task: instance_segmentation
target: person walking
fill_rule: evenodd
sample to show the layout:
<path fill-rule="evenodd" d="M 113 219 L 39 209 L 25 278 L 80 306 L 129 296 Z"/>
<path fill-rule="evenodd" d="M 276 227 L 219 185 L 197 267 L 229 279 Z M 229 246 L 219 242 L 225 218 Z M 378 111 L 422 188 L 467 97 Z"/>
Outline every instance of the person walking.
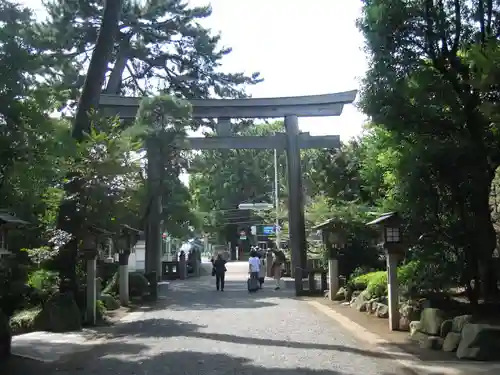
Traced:
<path fill-rule="evenodd" d="M 286 260 L 286 258 L 283 252 L 284 251 L 278 250 L 280 249 L 276 249 L 272 251 L 274 256 L 272 267 L 272 274 L 275 280 L 276 286 L 275 285 L 275 290 L 279 290 L 280 288 L 280 281 L 282 273 L 282 268 Z"/>
<path fill-rule="evenodd" d="M 216 287 L 217 291 L 222 290 L 220 291 L 224 291 L 225 281 L 225 274 L 227 270 L 226 265 L 226 260 L 224 260 L 221 254 L 218 254 L 216 259 L 213 262 L 213 274 L 215 275 L 216 279 Z"/>
<path fill-rule="evenodd" d="M 254 282 L 258 285 L 258 281 L 260 268 L 260 260 L 257 255 L 257 251 L 256 251 L 252 249 L 250 253 L 249 262 L 249 270 L 250 278 L 252 281 L 253 284 Z"/>

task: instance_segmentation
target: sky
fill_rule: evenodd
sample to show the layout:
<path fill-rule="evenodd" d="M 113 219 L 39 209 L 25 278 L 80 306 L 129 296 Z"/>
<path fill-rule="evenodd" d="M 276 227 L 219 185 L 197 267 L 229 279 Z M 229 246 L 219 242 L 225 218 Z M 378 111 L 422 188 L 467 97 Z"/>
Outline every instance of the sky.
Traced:
<path fill-rule="evenodd" d="M 223 61 L 223 69 L 228 72 L 260 72 L 265 81 L 248 89 L 249 93 L 254 97 L 294 96 L 332 93 L 357 89 L 367 68 L 367 61 L 363 50 L 363 37 L 356 28 L 355 21 L 360 15 L 361 1 L 330 0 L 190 0 L 191 5 L 204 5 L 211 2 L 213 14 L 202 23 L 222 35 L 222 44 L 234 49 Z M 337 134 L 344 141 L 361 133 L 365 116 L 358 111 L 354 105 L 346 105 L 341 116 L 322 118 L 299 118 L 299 126 L 301 130 L 316 135 Z M 41 0 L 19 0 L 23 3 L 42 14 Z"/>

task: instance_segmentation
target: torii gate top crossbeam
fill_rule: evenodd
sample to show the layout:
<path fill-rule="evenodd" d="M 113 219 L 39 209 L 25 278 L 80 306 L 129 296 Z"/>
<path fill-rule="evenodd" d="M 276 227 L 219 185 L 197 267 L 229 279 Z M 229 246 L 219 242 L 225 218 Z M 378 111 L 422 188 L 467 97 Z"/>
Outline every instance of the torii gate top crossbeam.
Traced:
<path fill-rule="evenodd" d="M 344 104 L 352 104 L 357 94 L 357 90 L 338 93 L 319 95 L 273 98 L 222 99 L 195 99 L 190 101 L 193 108 L 192 118 L 275 118 L 289 116 L 307 117 L 328 116 L 339 116 L 342 112 Z M 100 108 L 105 115 L 112 116 L 118 115 L 123 119 L 134 119 L 140 104 L 141 97 L 127 97 L 103 94 L 100 98 Z"/>

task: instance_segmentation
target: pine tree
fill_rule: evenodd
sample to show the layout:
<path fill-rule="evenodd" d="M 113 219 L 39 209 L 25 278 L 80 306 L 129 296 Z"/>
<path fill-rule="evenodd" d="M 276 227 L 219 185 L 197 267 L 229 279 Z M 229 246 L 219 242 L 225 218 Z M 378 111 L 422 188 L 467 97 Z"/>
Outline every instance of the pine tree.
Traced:
<path fill-rule="evenodd" d="M 149 0 L 142 2 L 126 0 L 119 29 L 112 60 L 107 75 L 106 92 L 136 95 L 149 95 L 159 91 L 188 98 L 225 97 L 240 97 L 244 95 L 243 85 L 256 83 L 260 80 L 257 72 L 249 77 L 242 73 L 229 74 L 220 72 L 221 59 L 229 53 L 232 49 L 219 47 L 221 35 L 214 35 L 210 30 L 200 25 L 199 21 L 212 15 L 210 6 L 191 8 L 184 0 Z M 102 15 L 103 0 L 86 1 L 76 0 L 51 0 L 45 4 L 49 18 L 40 28 L 45 40 L 58 57 L 54 62 L 56 75 L 53 75 L 70 98 L 76 98 L 83 82 L 86 64 L 93 49 Z"/>

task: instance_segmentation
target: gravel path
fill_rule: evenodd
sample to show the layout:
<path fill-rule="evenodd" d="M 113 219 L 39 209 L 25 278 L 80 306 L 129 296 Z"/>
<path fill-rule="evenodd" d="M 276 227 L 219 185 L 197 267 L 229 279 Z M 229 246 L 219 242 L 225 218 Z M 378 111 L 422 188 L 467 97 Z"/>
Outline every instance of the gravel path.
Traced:
<path fill-rule="evenodd" d="M 223 375 L 227 374 L 292 375 L 306 374 L 329 375 L 351 374 L 374 375 L 388 375 L 405 374 L 390 361 L 364 347 L 333 321 L 302 302 L 294 299 L 291 291 L 283 290 L 275 292 L 270 285 L 265 285 L 265 290 L 250 295 L 246 290 L 246 276 L 237 265 L 230 267 L 224 292 L 216 292 L 213 278 L 209 277 L 171 283 L 167 298 L 158 303 L 155 308 L 144 312 L 135 322 L 123 323 L 112 328 L 101 344 L 84 353 L 77 354 L 63 363 L 40 366 L 39 370 L 45 374 L 73 375 L 77 373 L 88 375 Z"/>

